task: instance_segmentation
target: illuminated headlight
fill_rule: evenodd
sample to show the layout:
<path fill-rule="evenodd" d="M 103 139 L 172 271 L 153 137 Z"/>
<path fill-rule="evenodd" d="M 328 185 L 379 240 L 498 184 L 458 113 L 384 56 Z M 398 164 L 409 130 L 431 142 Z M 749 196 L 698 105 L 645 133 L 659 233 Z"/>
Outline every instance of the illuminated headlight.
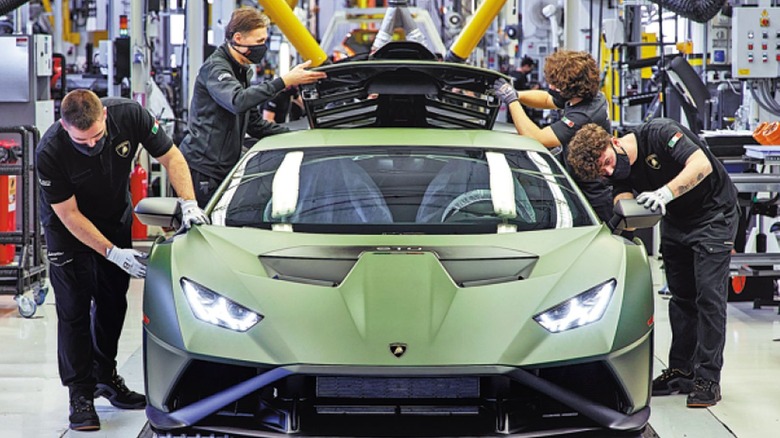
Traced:
<path fill-rule="evenodd" d="M 181 285 L 190 308 L 197 319 L 222 327 L 239 332 L 245 332 L 263 319 L 263 316 L 248 309 L 203 286 L 182 277 Z"/>
<path fill-rule="evenodd" d="M 556 333 L 583 326 L 598 321 L 604 315 L 616 286 L 616 279 L 611 279 L 584 292 L 558 305 L 535 316 L 534 319 L 548 331 Z"/>

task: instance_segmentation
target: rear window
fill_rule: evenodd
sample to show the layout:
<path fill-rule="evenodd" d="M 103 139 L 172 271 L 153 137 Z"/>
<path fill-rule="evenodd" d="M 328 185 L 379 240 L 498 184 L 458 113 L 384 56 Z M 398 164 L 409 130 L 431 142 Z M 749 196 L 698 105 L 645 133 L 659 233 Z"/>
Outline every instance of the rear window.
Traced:
<path fill-rule="evenodd" d="M 594 224 L 593 219 L 556 160 L 551 155 L 525 151 L 509 151 L 491 152 L 486 149 L 385 147 L 371 146 L 299 151 L 282 150 L 260 151 L 247 156 L 236 169 L 211 214 L 214 224 L 235 227 L 273 228 L 287 223 L 297 232 L 334 232 L 352 234 L 395 233 L 495 233 L 498 227 L 517 231 L 564 228 Z"/>

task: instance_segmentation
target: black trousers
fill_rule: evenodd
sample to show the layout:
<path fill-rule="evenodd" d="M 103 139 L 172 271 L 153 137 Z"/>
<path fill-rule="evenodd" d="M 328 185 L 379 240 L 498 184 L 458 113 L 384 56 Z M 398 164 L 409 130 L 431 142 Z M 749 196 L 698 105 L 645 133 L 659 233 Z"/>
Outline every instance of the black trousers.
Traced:
<path fill-rule="evenodd" d="M 203 209 L 214 194 L 218 188 L 222 181 L 218 179 L 209 176 L 191 168 L 191 175 L 195 192 L 196 199 L 199 207 Z"/>
<path fill-rule="evenodd" d="M 669 367 L 694 372 L 695 377 L 719 382 L 723 361 L 723 352 L 726 334 L 726 314 L 730 255 L 736 233 L 738 214 L 736 206 L 730 210 L 720 213 L 707 222 L 688 227 L 675 225 L 665 219 L 662 224 L 661 246 L 668 285 L 672 295 L 669 305 L 669 316 L 672 332 L 672 341 L 669 356 Z"/>
<path fill-rule="evenodd" d="M 126 296 L 130 279 L 129 275 L 111 262 L 95 252 L 78 252 L 74 253 L 60 253 L 50 257 L 50 280 L 55 295 L 58 320 L 58 364 L 62 384 L 69 387 L 71 393 L 92 394 L 97 381 L 109 380 L 116 366 L 116 358 L 119 338 L 125 319 L 127 304 Z"/>

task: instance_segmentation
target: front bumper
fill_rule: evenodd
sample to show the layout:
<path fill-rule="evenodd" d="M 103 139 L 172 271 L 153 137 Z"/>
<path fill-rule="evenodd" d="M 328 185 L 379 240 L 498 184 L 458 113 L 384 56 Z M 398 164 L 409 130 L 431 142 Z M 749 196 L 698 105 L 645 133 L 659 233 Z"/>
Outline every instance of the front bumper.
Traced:
<path fill-rule="evenodd" d="M 165 345 L 149 334 L 144 335 L 146 391 L 149 402 L 146 412 L 153 429 L 163 432 L 189 430 L 257 436 L 286 435 L 315 436 L 324 430 L 337 435 L 361 434 L 355 428 L 374 429 L 391 417 L 392 425 L 413 418 L 404 430 L 420 435 L 408 427 L 423 427 L 437 431 L 439 436 L 472 435 L 530 436 L 542 430 L 552 434 L 604 429 L 618 431 L 642 430 L 649 418 L 649 391 L 652 351 L 651 333 L 624 349 L 606 356 L 542 367 L 515 367 L 499 365 L 417 367 L 382 367 L 303 365 L 269 366 L 193 356 Z M 323 389 L 325 380 L 331 385 L 336 381 L 342 388 L 329 392 Z M 450 430 L 443 426 L 462 423 L 469 425 Z M 322 419 L 335 417 L 340 421 L 330 422 Z M 422 386 L 430 389 L 413 391 Z M 425 435 L 438 435 L 428 430 Z"/>

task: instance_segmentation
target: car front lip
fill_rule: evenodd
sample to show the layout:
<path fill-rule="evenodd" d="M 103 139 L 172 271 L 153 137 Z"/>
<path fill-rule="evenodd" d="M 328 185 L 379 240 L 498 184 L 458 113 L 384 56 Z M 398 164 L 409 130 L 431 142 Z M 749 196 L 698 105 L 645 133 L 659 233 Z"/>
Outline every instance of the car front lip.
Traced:
<path fill-rule="evenodd" d="M 448 375 L 469 376 L 503 375 L 562 403 L 577 411 L 603 428 L 618 431 L 638 430 L 649 421 L 650 409 L 647 405 L 631 414 L 626 414 L 594 402 L 580 395 L 537 376 L 530 372 L 520 368 L 503 366 L 455 366 L 451 367 L 406 367 L 394 369 L 392 374 L 418 377 Z M 311 375 L 352 376 L 356 374 L 356 367 L 307 365 L 292 365 L 277 367 L 175 411 L 165 412 L 150 405 L 146 406 L 146 413 L 151 424 L 160 429 L 167 430 L 192 426 L 226 405 L 251 393 L 293 374 Z M 360 376 L 388 376 L 388 367 L 360 367 Z"/>

